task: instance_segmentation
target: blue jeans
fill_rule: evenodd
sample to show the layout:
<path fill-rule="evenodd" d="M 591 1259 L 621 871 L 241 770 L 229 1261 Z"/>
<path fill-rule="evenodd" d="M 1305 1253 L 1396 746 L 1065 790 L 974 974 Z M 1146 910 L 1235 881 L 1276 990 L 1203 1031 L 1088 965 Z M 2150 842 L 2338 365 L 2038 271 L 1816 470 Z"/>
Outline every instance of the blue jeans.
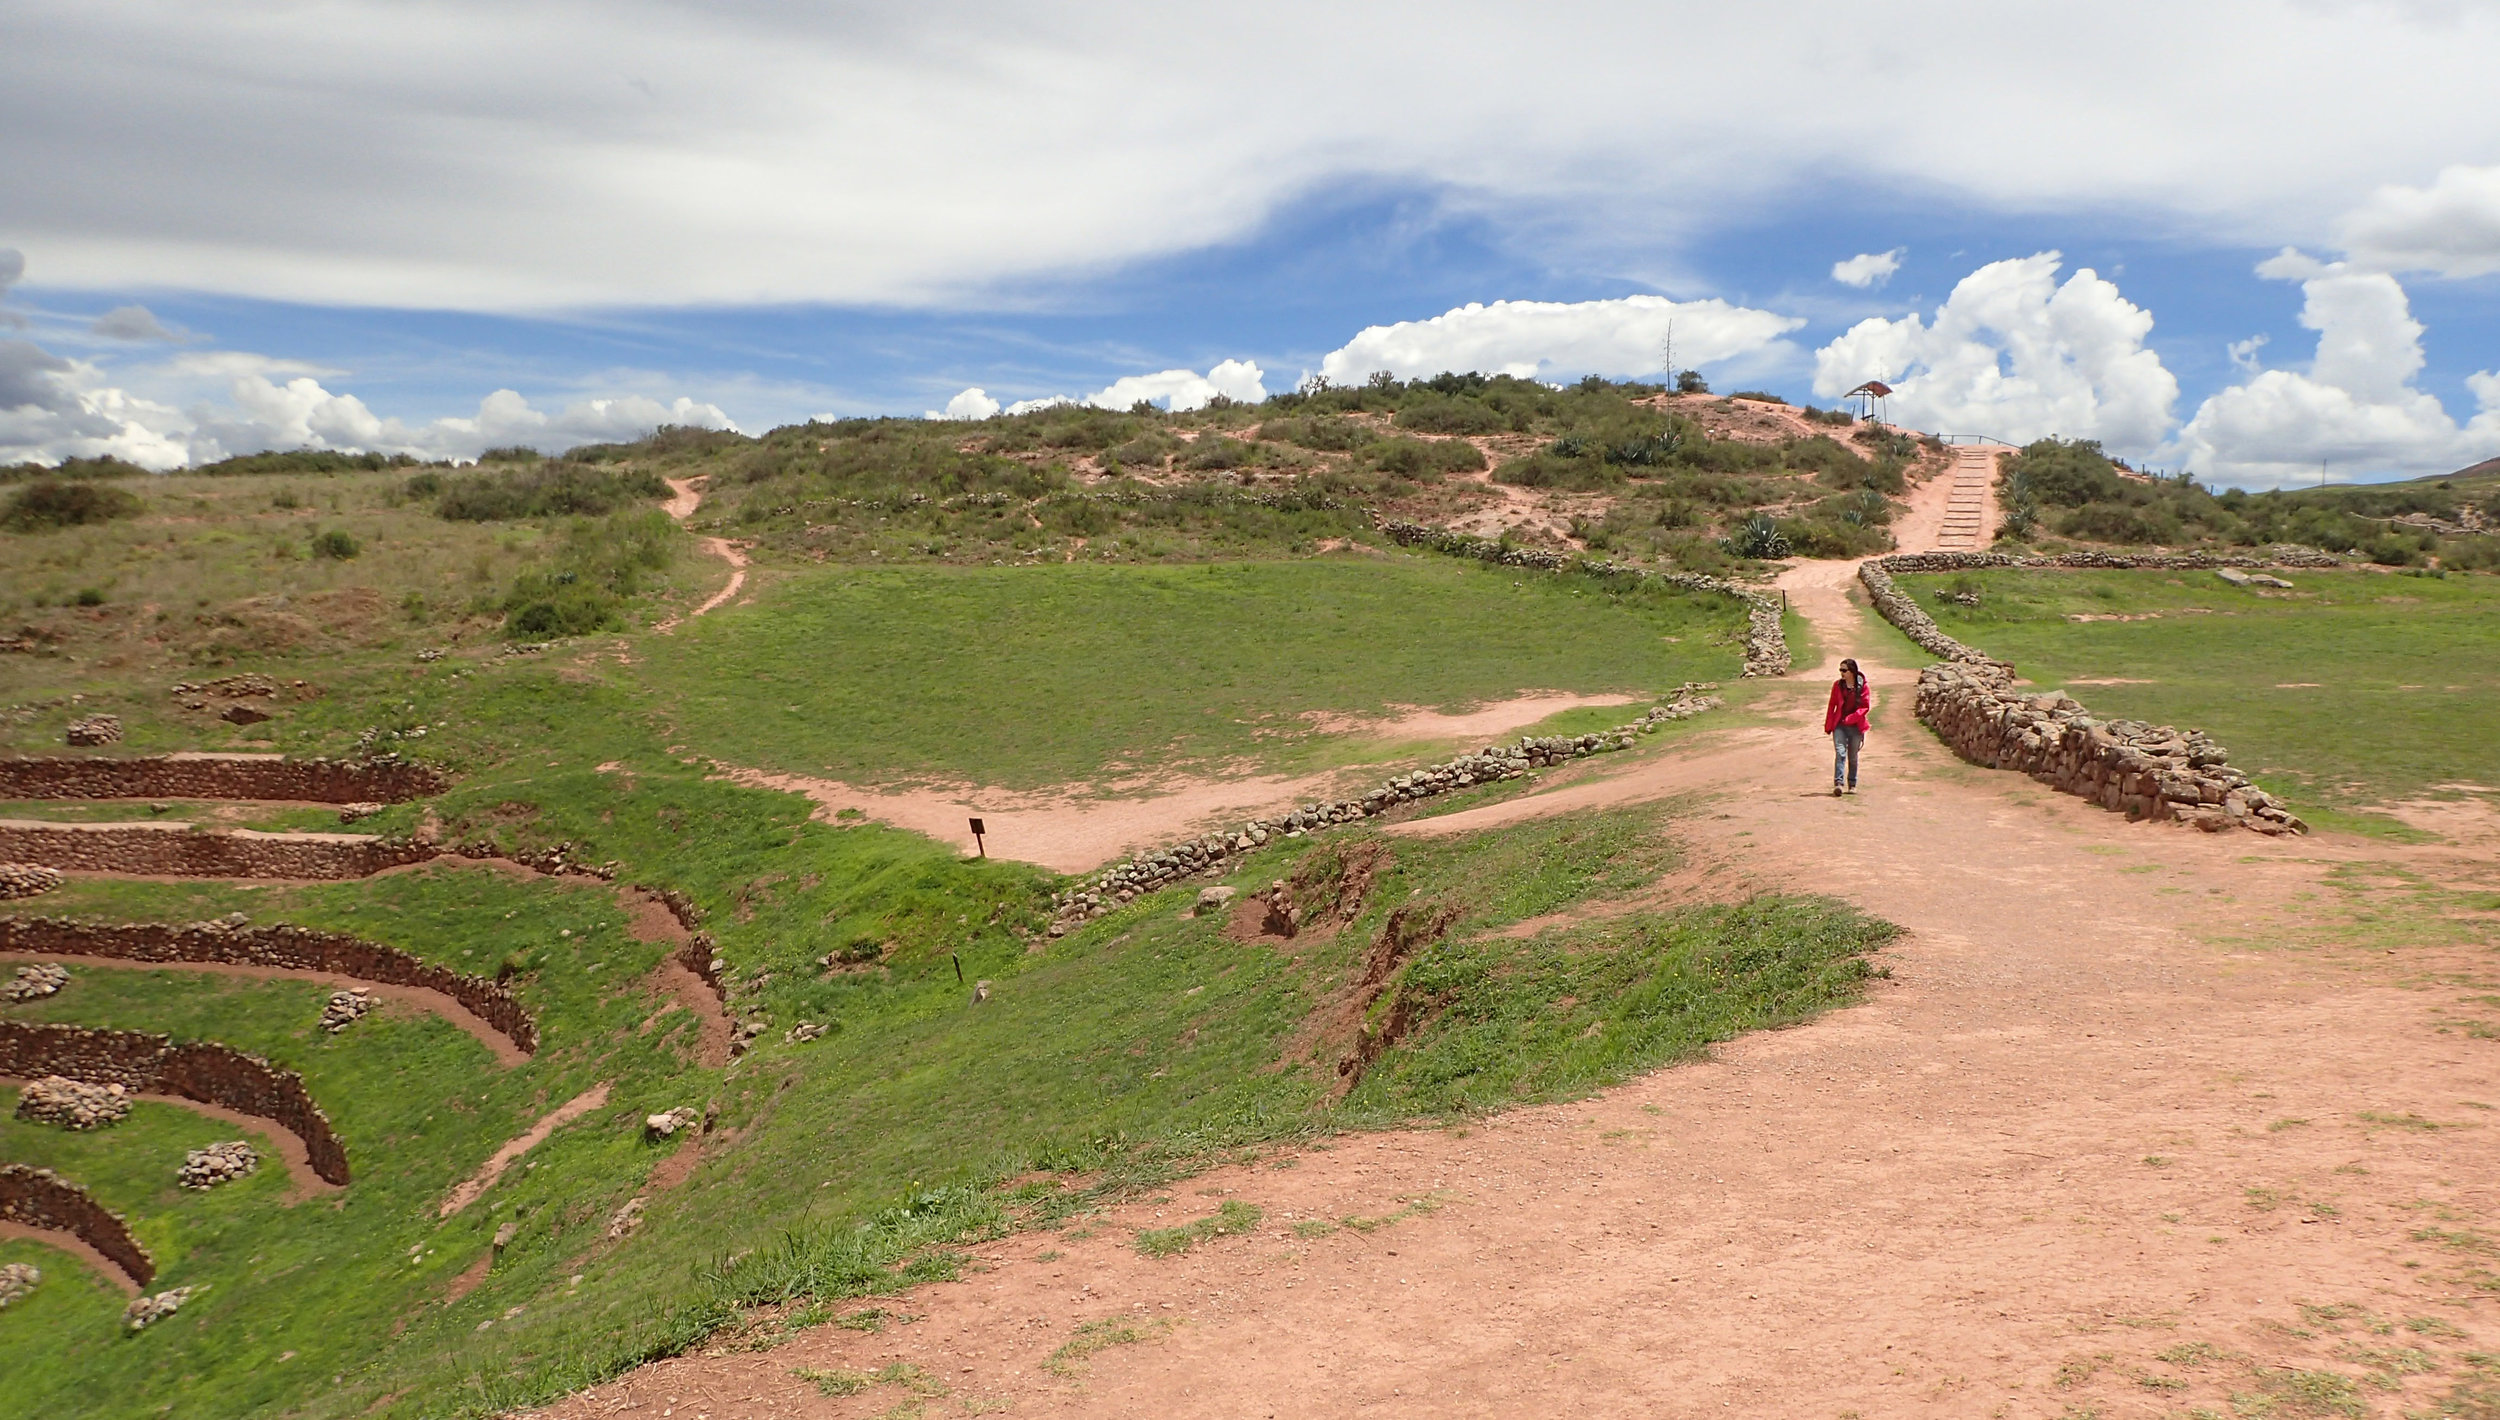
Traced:
<path fill-rule="evenodd" d="M 1864 741 L 1866 731 L 1853 726 L 1843 725 L 1836 728 L 1832 736 L 1835 750 L 1834 781 L 1836 787 L 1842 784 L 1845 769 L 1847 787 L 1854 789 L 1856 785 L 1859 753 Z"/>

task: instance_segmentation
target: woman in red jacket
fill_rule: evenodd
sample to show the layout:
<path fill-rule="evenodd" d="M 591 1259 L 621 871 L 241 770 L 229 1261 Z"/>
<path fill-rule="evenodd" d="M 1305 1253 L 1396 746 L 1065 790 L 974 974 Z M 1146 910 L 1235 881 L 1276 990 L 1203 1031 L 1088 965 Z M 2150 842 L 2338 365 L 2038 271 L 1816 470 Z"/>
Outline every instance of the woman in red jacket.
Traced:
<path fill-rule="evenodd" d="M 1842 796 L 1844 769 L 1847 792 L 1855 792 L 1859 755 L 1868 727 L 1868 714 L 1873 702 L 1872 688 L 1853 658 L 1841 661 L 1840 676 L 1832 688 L 1827 706 L 1825 732 L 1833 738 L 1835 752 L 1833 797 Z"/>

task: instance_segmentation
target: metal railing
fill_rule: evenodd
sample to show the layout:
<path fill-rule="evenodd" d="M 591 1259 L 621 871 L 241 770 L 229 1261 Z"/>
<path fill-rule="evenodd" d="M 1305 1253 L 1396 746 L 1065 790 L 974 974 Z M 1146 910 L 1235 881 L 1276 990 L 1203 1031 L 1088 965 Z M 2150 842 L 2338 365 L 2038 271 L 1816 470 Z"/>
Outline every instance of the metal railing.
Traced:
<path fill-rule="evenodd" d="M 2008 441 L 1994 436 L 1979 434 L 1956 434 L 1940 433 L 1933 436 L 1940 442 L 1949 445 L 1963 444 L 1982 445 L 1996 445 L 2009 448 L 2020 447 Z"/>

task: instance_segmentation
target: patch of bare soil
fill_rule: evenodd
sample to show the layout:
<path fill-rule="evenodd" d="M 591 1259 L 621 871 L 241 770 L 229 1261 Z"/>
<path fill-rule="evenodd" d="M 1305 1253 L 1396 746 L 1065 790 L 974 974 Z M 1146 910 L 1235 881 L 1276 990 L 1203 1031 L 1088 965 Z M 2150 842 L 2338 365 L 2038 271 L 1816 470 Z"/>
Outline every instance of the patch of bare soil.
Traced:
<path fill-rule="evenodd" d="M 455 1187 L 438 1209 L 438 1217 L 448 1217 L 462 1210 L 491 1187 L 509 1166 L 559 1128 L 606 1104 L 610 1089 L 608 1082 L 602 1082 L 544 1116 L 523 1133 L 499 1148 L 473 1176 Z"/>
<path fill-rule="evenodd" d="M 620 885 L 617 896 L 628 914 L 628 931 L 639 940 L 667 944 L 672 948 L 650 975 L 652 993 L 663 1000 L 671 1000 L 691 1011 L 698 1022 L 696 1063 L 715 1068 L 729 1063 L 733 1029 L 720 999 L 710 986 L 678 957 L 677 950 L 688 944 L 692 935 L 657 896 L 644 889 Z"/>
<path fill-rule="evenodd" d="M 1368 784 L 1387 774 L 1383 768 L 1358 768 L 1303 775 L 1248 775 L 1221 779 L 1179 775 L 1159 777 L 1148 785 L 1109 785 L 1115 793 L 1144 787 L 1132 797 L 1105 797 L 1077 786 L 1055 791 L 1015 791 L 964 784 L 872 789 L 836 780 L 723 765 L 718 768 L 731 782 L 803 794 L 816 803 L 815 818 L 832 823 L 845 811 L 975 851 L 968 820 L 983 818 L 987 853 L 1070 873 L 1088 872 L 1135 851 L 1338 793 L 1349 782 Z M 1455 716 L 1419 709 L 1388 721 L 1317 720 L 1323 732 L 1358 732 L 1384 741 L 1439 737 L 1489 740 L 1573 706 L 1627 704 L 1631 698 L 1534 691 Z"/>
<path fill-rule="evenodd" d="M 1565 711 L 1588 706 L 1613 706 L 1633 703 L 1636 697 L 1621 694 L 1583 695 L 1551 691 L 1533 691 L 1462 713 L 1451 714 L 1413 706 L 1392 706 L 1399 713 L 1386 719 L 1369 719 L 1331 712 L 1307 712 L 1302 718 L 1324 733 L 1360 733 L 1384 740 L 1429 739 L 1488 740 L 1498 738 Z"/>
<path fill-rule="evenodd" d="M 563 1418 L 691 1406 L 698 1415 L 873 1416 L 900 1396 L 820 1397 L 794 1369 L 918 1366 L 966 1406 L 1030 1416 L 1995 1415 L 2242 1413 L 2297 1372 L 2333 1372 L 2369 1414 L 2434 1413 L 2500 1342 L 2483 1241 L 2500 1229 L 2500 1051 L 2458 1024 L 2500 981 L 2479 949 L 2313 947 L 2332 867 L 2391 860 L 2490 888 L 2492 857 L 2329 837 L 2260 841 L 2133 823 L 2015 776 L 1963 766 L 1909 718 L 1909 672 L 1859 648 L 1882 645 L 1830 579 L 1815 619 L 1831 654 L 1859 654 L 1881 690 L 1861 794 L 1830 799 L 1820 674 L 1765 695 L 1774 725 L 1720 735 L 1696 754 L 1645 756 L 1567 789 L 1401 827 L 1438 832 L 1543 810 L 1610 783 L 1630 797 L 1700 789 L 1711 797 L 1676 829 L 1749 887 L 1834 894 L 1906 927 L 1864 1003 L 1794 1029 L 1754 1034 L 1580 1102 L 1523 1109 L 1458 1128 L 1352 1138 L 1206 1174 L 1057 1234 L 1021 1235 L 977 1248 L 981 1265 L 889 1304 L 921 1319 L 874 1334 L 821 1326 L 770 1352 L 684 1357 L 640 1370 L 552 1407 Z M 1265 1211 L 1259 1228 L 1158 1260 L 1137 1251 L 1133 1229 L 1172 1226 L 1236 1199 Z M 1071 1376 L 1060 1347 L 1127 1320 L 1140 1341 L 1099 1349 Z"/>

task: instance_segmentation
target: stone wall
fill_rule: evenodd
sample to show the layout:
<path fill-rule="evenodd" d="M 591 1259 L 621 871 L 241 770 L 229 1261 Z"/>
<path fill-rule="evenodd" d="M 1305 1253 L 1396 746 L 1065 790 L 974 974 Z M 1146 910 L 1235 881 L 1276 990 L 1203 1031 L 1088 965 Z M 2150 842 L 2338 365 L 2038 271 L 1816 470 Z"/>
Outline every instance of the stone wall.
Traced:
<path fill-rule="evenodd" d="M 2274 835 L 2306 832 L 2305 823 L 2227 764 L 2227 752 L 2200 731 L 2092 717 L 2082 704 L 2063 694 L 2026 694 L 2015 689 L 2014 667 L 1950 637 L 1893 581 L 1891 573 L 2009 566 L 2138 569 L 2184 569 L 2267 564 L 2192 555 L 2077 554 L 2059 558 L 2013 558 L 1998 554 L 1932 553 L 1894 556 L 1862 563 L 1858 573 L 1877 611 L 1923 649 L 1945 661 L 1921 670 L 1915 714 L 1963 759 L 1984 767 L 2014 770 L 2133 818 L 2184 821 L 2211 832 L 2240 827 Z M 2297 565 L 2316 566 L 2322 552 Z"/>
<path fill-rule="evenodd" d="M 341 834 L 261 833 L 243 830 L 204 831 L 177 822 L 92 825 L 14 820 L 0 823 L 0 860 L 34 863 L 60 870 L 219 878 L 344 879 L 369 876 L 390 867 L 433 859 L 440 850 L 412 840 Z"/>
<path fill-rule="evenodd" d="M 329 1183 L 345 1186 L 351 1179 L 344 1147 L 297 1074 L 212 1041 L 177 1044 L 166 1036 L 47 1023 L 0 1021 L 0 1075 L 35 1080 L 51 1074 L 97 1083 L 118 1084 L 132 1091 L 168 1094 L 265 1118 L 296 1135 L 305 1145 L 313 1173 Z"/>
<path fill-rule="evenodd" d="M 153 1281 L 156 1269 L 152 1259 L 131 1233 L 125 1222 L 75 1185 L 48 1170 L 0 1162 L 0 1220 L 66 1233 L 89 1245 L 120 1268 L 137 1285 L 144 1288 Z"/>
<path fill-rule="evenodd" d="M 1141 895 L 1197 875 L 1218 873 L 1228 861 L 1279 838 L 1298 838 L 1327 827 L 1359 821 L 1412 802 L 1480 784 L 1520 777 L 1531 770 L 1633 746 L 1637 736 L 1721 705 L 1713 684 L 1689 683 L 1678 688 L 1671 700 L 1632 721 L 1605 731 L 1573 736 L 1529 737 L 1393 778 L 1361 798 L 1306 806 L 1278 818 L 1253 820 L 1236 833 L 1216 833 L 1117 865 L 1092 880 L 1055 896 L 1050 936 L 1060 936 L 1082 921 L 1109 912 Z"/>
<path fill-rule="evenodd" d="M 1757 590 L 1723 579 L 1695 573 L 1661 572 L 1611 561 L 1513 545 L 1494 540 L 1386 518 L 1378 524 L 1382 533 L 1395 542 L 1500 565 L 1548 571 L 1575 570 L 1591 576 L 1644 579 L 1690 591 L 1727 596 L 1740 600 L 1748 610 L 1748 629 L 1744 647 L 1744 677 L 1775 677 L 1787 674 L 1792 664 L 1782 625 L 1782 602 Z"/>
<path fill-rule="evenodd" d="M 108 924 L 39 917 L 0 917 L 0 951 L 100 957 L 141 962 L 199 962 L 343 975 L 366 981 L 427 989 L 449 997 L 508 1038 L 526 1055 L 537 1050 L 538 1032 L 534 1018 L 505 987 L 487 978 L 459 973 L 426 962 L 406 952 L 347 935 L 287 925 L 250 926 L 211 921 L 185 924 L 134 923 Z"/>
<path fill-rule="evenodd" d="M 177 754 L 151 757 L 45 756 L 0 758 L 0 799 L 31 800 L 85 798 L 274 800 L 331 803 L 403 802 L 438 794 L 449 786 L 449 778 L 430 766 L 391 756 L 357 760 L 295 759 L 258 755 Z"/>

